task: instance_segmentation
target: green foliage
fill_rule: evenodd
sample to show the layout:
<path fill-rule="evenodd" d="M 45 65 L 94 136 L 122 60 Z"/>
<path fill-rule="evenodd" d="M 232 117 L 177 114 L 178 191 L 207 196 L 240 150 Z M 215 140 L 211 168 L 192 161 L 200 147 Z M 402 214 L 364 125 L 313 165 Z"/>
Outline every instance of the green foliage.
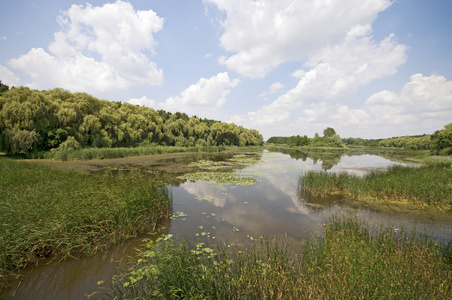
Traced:
<path fill-rule="evenodd" d="M 283 144 L 291 146 L 301 146 L 324 147 L 346 147 L 339 135 L 338 136 L 333 128 L 328 127 L 324 131 L 324 137 L 320 137 L 316 132 L 314 138 L 310 139 L 305 134 L 302 138 L 300 135 L 287 137 L 283 137 L 277 136 L 269 138 L 267 141 L 268 144 Z"/>
<path fill-rule="evenodd" d="M 436 131 L 431 137 L 431 150 L 432 154 L 439 155 L 452 155 L 452 123 L 446 125 L 444 129 Z"/>
<path fill-rule="evenodd" d="M 350 146 L 369 147 L 379 147 L 381 139 L 373 139 L 353 138 L 345 138 L 343 139 L 342 139 L 346 146 Z"/>
<path fill-rule="evenodd" d="M 389 147 L 409 149 L 416 150 L 426 150 L 430 149 L 431 143 L 431 139 L 430 135 L 425 135 L 421 136 L 409 136 L 397 137 L 386 139 L 380 140 L 380 147 Z"/>
<path fill-rule="evenodd" d="M 323 133 L 325 138 L 326 137 L 331 137 L 335 135 L 336 135 L 336 131 L 332 128 L 331 127 L 327 127 L 328 128 L 324 129 Z"/>
<path fill-rule="evenodd" d="M 230 145 L 239 146 L 255 146 L 264 144 L 262 136 L 257 130 L 251 130 L 237 125 L 199 118 L 195 116 L 190 118 L 184 113 L 178 113 L 173 114 L 162 110 L 156 111 L 152 108 L 135 106 L 128 103 L 114 102 L 97 99 L 85 93 L 74 93 L 61 89 L 56 89 L 45 91 L 32 90 L 25 87 L 20 87 L 3 92 L 0 96 L 0 151 L 16 154 L 42 150 L 94 147 L 127 147 L 136 146 L 142 143 L 152 143 L 160 145 L 183 147 L 197 147 Z M 71 141 L 65 144 L 67 139 Z"/>
<path fill-rule="evenodd" d="M 9 86 L 2 83 L 0 79 L 0 95 L 5 92 L 9 90 Z"/>
<path fill-rule="evenodd" d="M 61 257 L 68 257 L 80 252 L 92 254 L 124 239 L 131 235 L 135 235 L 145 230 L 154 230 L 156 225 L 168 216 L 172 208 L 171 196 L 166 188 L 153 185 L 146 180 L 131 175 L 118 177 L 98 174 L 85 174 L 67 170 L 57 170 L 3 158 L 0 162 L 0 239 L 0 285 L 6 281 L 8 275 L 29 264 L 36 263 L 39 258 L 55 254 Z"/>
<path fill-rule="evenodd" d="M 372 230 L 366 225 L 355 219 L 340 219 L 334 216 L 326 223 L 324 236 L 313 238 L 303 245 L 289 245 L 287 239 L 263 237 L 251 237 L 248 243 L 236 245 L 216 245 L 209 242 L 204 243 L 188 238 L 178 242 L 173 240 L 172 234 L 165 236 L 147 244 L 148 249 L 142 253 L 136 264 L 131 266 L 128 272 L 114 278 L 110 297 L 116 299 L 330 299 L 386 299 L 390 298 L 423 299 L 449 299 L 452 295 L 452 266 L 449 260 L 451 249 L 428 239 L 417 239 L 393 228 L 383 228 L 379 230 Z"/>

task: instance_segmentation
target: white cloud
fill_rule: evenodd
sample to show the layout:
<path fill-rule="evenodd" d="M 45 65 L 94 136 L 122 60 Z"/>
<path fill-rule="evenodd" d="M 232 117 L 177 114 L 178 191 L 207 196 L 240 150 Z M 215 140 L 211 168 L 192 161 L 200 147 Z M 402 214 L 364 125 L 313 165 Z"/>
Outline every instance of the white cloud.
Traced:
<path fill-rule="evenodd" d="M 276 82 L 274 83 L 270 86 L 269 91 L 270 93 L 274 93 L 278 91 L 279 90 L 285 86 L 283 84 L 279 82 Z"/>
<path fill-rule="evenodd" d="M 426 133 L 432 133 L 452 121 L 452 81 L 447 81 L 445 77 L 438 75 L 424 76 L 420 74 L 414 74 L 398 93 L 393 91 L 384 90 L 370 96 L 361 108 L 350 108 L 349 106 L 337 103 L 329 104 L 325 102 L 311 104 L 309 108 L 304 109 L 304 115 L 296 121 L 295 127 L 302 128 L 315 128 L 319 130 L 328 126 L 335 128 L 338 133 L 344 137 L 348 136 L 378 138 Z"/>
<path fill-rule="evenodd" d="M 128 100 L 127 102 L 131 104 L 142 106 L 153 107 L 155 106 L 156 101 L 148 98 L 145 96 L 144 96 L 140 98 L 133 98 Z"/>
<path fill-rule="evenodd" d="M 184 112 L 188 114 L 194 114 L 200 116 L 208 117 L 222 107 L 226 100 L 226 96 L 230 93 L 230 89 L 238 85 L 239 79 L 231 80 L 227 72 L 220 73 L 208 79 L 206 78 L 202 78 L 196 83 L 181 92 L 180 96 L 172 97 L 168 98 L 165 103 L 158 103 L 157 106 L 169 111 L 177 111 Z"/>
<path fill-rule="evenodd" d="M 292 111 L 300 106 L 314 102 L 336 101 L 337 97 L 346 94 L 351 94 L 360 85 L 367 84 L 373 80 L 394 74 L 397 67 L 404 63 L 406 59 L 406 46 L 397 44 L 392 34 L 377 44 L 372 39 L 370 26 L 356 26 L 351 28 L 344 41 L 333 47 L 326 47 L 307 61 L 306 66 L 312 68 L 307 71 L 301 70 L 295 71 L 292 75 L 299 80 L 298 84 L 270 104 L 261 108 L 255 112 L 248 113 L 247 117 L 251 126 L 272 124 L 286 120 L 290 117 Z"/>
<path fill-rule="evenodd" d="M 10 70 L 7 67 L 0 65 L 0 80 L 1 80 L 3 84 L 5 84 L 9 86 L 18 86 L 20 81 L 20 79 Z"/>
<path fill-rule="evenodd" d="M 149 54 L 154 52 L 156 45 L 153 34 L 161 30 L 163 26 L 163 19 L 157 16 L 155 12 L 151 10 L 136 11 L 130 3 L 118 0 L 114 3 L 108 3 L 100 7 L 89 5 L 73 5 L 57 19 L 62 29 L 54 34 L 54 41 L 49 45 L 48 52 L 41 48 L 33 48 L 26 54 L 16 59 L 10 60 L 9 64 L 14 68 L 24 70 L 34 79 L 32 86 L 38 88 L 46 88 L 61 87 L 75 91 L 84 91 L 92 93 L 111 91 L 123 89 L 135 84 L 160 85 L 163 78 L 163 71 L 157 68 L 156 64 L 149 60 Z"/>
<path fill-rule="evenodd" d="M 387 131 L 395 130 L 408 131 L 412 131 L 415 127 L 418 131 L 422 129 L 428 132 L 442 127 L 446 124 L 451 122 L 452 110 L 452 81 L 447 81 L 445 77 L 440 75 L 434 74 L 430 76 L 424 76 L 421 74 L 415 74 L 410 77 L 410 81 L 404 85 L 400 93 L 396 93 L 386 90 L 375 94 L 368 98 L 363 108 L 371 115 L 372 125 Z"/>
<path fill-rule="evenodd" d="M 366 26 L 374 21 L 378 13 L 389 7 L 393 1 L 387 0 L 337 0 L 333 1 L 315 0 L 282 0 L 278 1 L 268 0 L 204 0 L 205 3 L 215 4 L 219 10 L 225 12 L 225 18 L 222 24 L 224 32 L 220 40 L 222 45 L 227 51 L 237 53 L 228 57 L 224 56 L 220 58 L 219 62 L 244 75 L 252 77 L 263 77 L 273 68 L 286 61 L 296 61 L 311 56 L 329 45 L 334 45 L 341 42 L 354 27 L 357 35 L 363 34 L 356 25 Z"/>

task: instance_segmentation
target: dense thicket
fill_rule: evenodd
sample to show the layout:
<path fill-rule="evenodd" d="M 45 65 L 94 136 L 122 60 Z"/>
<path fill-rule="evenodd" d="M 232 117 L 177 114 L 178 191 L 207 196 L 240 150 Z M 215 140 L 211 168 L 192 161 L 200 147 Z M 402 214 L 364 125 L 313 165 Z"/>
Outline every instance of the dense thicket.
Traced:
<path fill-rule="evenodd" d="M 300 135 L 295 136 L 285 137 L 278 136 L 272 137 L 267 140 L 267 143 L 276 144 L 284 144 L 294 146 L 302 146 L 325 147 L 344 147 L 344 143 L 340 137 L 333 128 L 327 127 L 323 132 L 323 137 L 321 137 L 316 133 L 314 138 L 308 138 L 305 134 L 302 138 Z"/>
<path fill-rule="evenodd" d="M 434 133 L 431 137 L 431 146 L 430 146 L 432 154 L 439 155 L 452 155 L 452 123 L 446 125 L 443 130 L 439 130 Z"/>
<path fill-rule="evenodd" d="M 391 147 L 408 149 L 419 150 L 426 150 L 430 149 L 431 141 L 431 135 L 423 135 L 421 136 L 408 136 L 396 137 L 380 140 L 380 146 L 385 147 Z"/>
<path fill-rule="evenodd" d="M 126 147 L 141 144 L 155 144 L 173 146 L 193 146 L 232 145 L 242 146 L 263 144 L 262 135 L 256 130 L 252 130 L 230 123 L 223 123 L 218 121 L 189 117 L 183 113 L 172 113 L 161 110 L 157 111 L 152 108 L 125 103 L 100 100 L 85 93 L 74 93 L 58 88 L 51 90 L 38 91 L 23 87 L 9 89 L 0 94 L 0 151 L 11 153 L 24 153 L 35 150 L 64 149 L 74 149 L 86 147 Z"/>

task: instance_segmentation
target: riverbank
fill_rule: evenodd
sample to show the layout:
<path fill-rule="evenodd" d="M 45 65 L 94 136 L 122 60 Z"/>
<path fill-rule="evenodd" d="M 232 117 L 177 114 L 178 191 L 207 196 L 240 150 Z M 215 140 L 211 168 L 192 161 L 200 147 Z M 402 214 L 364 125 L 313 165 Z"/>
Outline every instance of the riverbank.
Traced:
<path fill-rule="evenodd" d="M 23 155 L 15 156 L 16 158 L 35 159 L 48 159 L 62 161 L 77 161 L 82 160 L 105 159 L 122 158 L 136 156 L 159 154 L 184 153 L 213 153 L 227 151 L 249 150 L 262 149 L 260 146 L 248 146 L 244 147 L 230 146 L 216 146 L 194 147 L 155 146 L 151 145 L 132 147 L 100 148 L 85 148 L 74 150 L 42 151 L 28 153 Z"/>
<path fill-rule="evenodd" d="M 448 299 L 452 297 L 452 248 L 429 239 L 422 239 L 393 228 L 371 228 L 366 224 L 352 218 L 339 218 L 333 216 L 325 226 L 323 235 L 318 238 L 313 238 L 295 248 L 289 246 L 284 238 L 275 239 L 263 236 L 251 237 L 248 243 L 235 245 L 222 245 L 197 242 L 192 239 L 174 241 L 170 234 L 155 243 L 148 243 L 148 248 L 131 268 L 129 272 L 115 278 L 108 296 L 115 299 L 147 299 L 152 298 L 177 299 L 181 298 L 198 299 L 330 299 L 363 299 L 386 298 L 435 299 Z"/>
<path fill-rule="evenodd" d="M 151 184 L 138 176 L 114 176 L 103 174 L 87 174 L 70 170 L 54 169 L 44 166 L 16 161 L 6 158 L 0 158 L 0 224 L 2 234 L 0 238 L 0 284 L 6 285 L 9 277 L 25 266 L 37 263 L 40 258 L 52 256 L 66 258 L 82 253 L 90 255 L 107 248 L 111 245 L 144 231 L 154 230 L 159 223 L 170 215 L 172 208 L 172 199 L 167 187 Z"/>

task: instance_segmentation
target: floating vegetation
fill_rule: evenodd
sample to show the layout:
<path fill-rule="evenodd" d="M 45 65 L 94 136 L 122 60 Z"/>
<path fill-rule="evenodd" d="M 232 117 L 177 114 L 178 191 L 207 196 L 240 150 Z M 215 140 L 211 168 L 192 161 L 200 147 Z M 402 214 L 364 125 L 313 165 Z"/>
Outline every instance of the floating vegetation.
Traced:
<path fill-rule="evenodd" d="M 263 182 L 259 179 L 254 177 L 247 176 L 243 176 L 239 174 L 227 172 L 198 172 L 196 173 L 188 173 L 184 175 L 177 177 L 180 179 L 184 179 L 192 181 L 201 181 L 209 183 L 224 184 L 239 185 L 246 186 L 250 186 L 258 182 Z"/>
<path fill-rule="evenodd" d="M 201 200 L 205 200 L 211 203 L 215 200 L 217 200 L 217 198 L 213 196 L 209 195 L 204 195 L 206 196 L 198 196 L 194 199 Z"/>
<path fill-rule="evenodd" d="M 215 161 L 203 160 L 199 160 L 201 161 L 192 162 L 187 166 L 192 167 L 196 167 L 205 170 L 209 170 L 214 171 L 212 170 L 217 170 L 225 168 L 229 168 L 231 165 L 231 163 L 227 161 Z"/>
<path fill-rule="evenodd" d="M 230 169 L 238 165 L 242 167 L 252 166 L 260 161 L 260 156 L 253 155 L 249 154 L 237 154 L 231 158 L 224 161 L 219 161 L 201 160 L 193 162 L 188 165 L 190 167 L 195 167 L 199 168 L 203 170 L 213 171 L 225 169 Z"/>

